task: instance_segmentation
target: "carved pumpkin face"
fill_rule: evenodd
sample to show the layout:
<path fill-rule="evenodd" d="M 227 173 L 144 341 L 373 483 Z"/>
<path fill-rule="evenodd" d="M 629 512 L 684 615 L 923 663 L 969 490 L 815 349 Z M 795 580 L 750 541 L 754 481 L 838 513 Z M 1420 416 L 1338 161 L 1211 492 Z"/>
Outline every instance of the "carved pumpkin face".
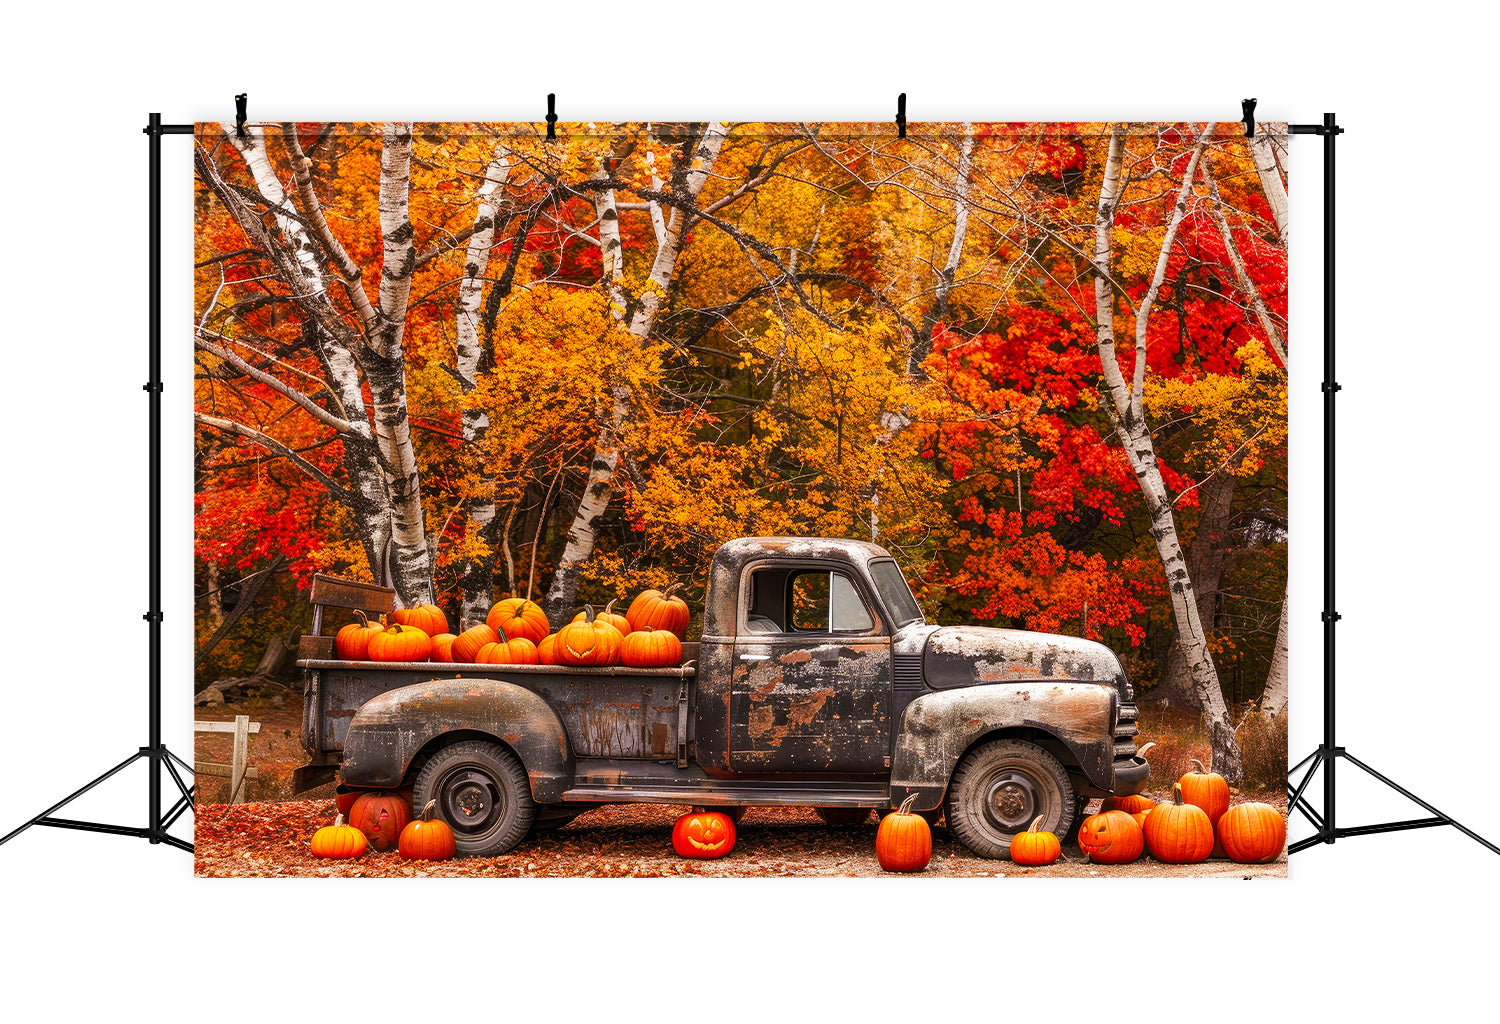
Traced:
<path fill-rule="evenodd" d="M 736 834 L 734 823 L 727 815 L 717 812 L 700 812 L 683 815 L 677 820 L 672 833 L 673 848 L 681 857 L 697 859 L 709 859 L 721 857 L 731 852 L 735 844 Z"/>
<path fill-rule="evenodd" d="M 1078 840 L 1080 848 L 1095 863 L 1108 864 L 1129 863 L 1138 858 L 1142 851 L 1144 843 L 1141 827 L 1131 815 L 1122 810 L 1109 810 L 1085 818 L 1080 828 Z"/>
<path fill-rule="evenodd" d="M 585 620 L 571 622 L 558 630 L 555 651 L 561 664 L 579 666 L 596 666 L 618 664 L 623 637 L 618 630 L 595 617 L 591 606 L 585 606 Z"/>
<path fill-rule="evenodd" d="M 380 792 L 365 792 L 357 798 L 350 811 L 349 822 L 365 835 L 374 850 L 383 851 L 397 846 L 401 832 L 411 819 L 409 804 L 399 795 Z"/>

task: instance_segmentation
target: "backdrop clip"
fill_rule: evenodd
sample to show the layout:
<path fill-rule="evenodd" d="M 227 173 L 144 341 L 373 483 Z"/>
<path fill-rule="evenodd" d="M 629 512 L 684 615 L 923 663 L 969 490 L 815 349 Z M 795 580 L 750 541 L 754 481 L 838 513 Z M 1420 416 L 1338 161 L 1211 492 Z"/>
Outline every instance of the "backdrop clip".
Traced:
<path fill-rule="evenodd" d="M 906 110 L 906 95 L 904 92 L 898 95 L 898 106 L 895 121 L 898 131 L 898 138 L 906 139 L 906 127 L 907 123 Z"/>
<path fill-rule="evenodd" d="M 247 93 L 236 94 L 236 137 L 243 139 L 247 137 L 245 125 L 247 120 Z"/>
<path fill-rule="evenodd" d="M 1245 125 L 1244 137 L 1253 139 L 1255 132 L 1254 110 L 1257 102 L 1256 98 L 1242 99 L 1242 119 Z"/>
<path fill-rule="evenodd" d="M 545 119 L 547 123 L 547 140 L 555 140 L 555 124 L 558 119 L 555 109 L 555 93 L 549 93 L 547 99 L 548 107 L 548 111 Z"/>

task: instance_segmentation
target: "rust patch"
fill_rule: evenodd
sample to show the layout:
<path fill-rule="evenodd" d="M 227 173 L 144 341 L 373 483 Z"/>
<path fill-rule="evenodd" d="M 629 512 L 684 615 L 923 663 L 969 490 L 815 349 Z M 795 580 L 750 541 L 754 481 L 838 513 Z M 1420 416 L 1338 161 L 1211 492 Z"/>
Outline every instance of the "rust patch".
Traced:
<path fill-rule="evenodd" d="M 519 742 L 521 738 L 521 734 L 512 732 L 504 734 L 502 738 L 506 743 L 513 746 Z"/>
<path fill-rule="evenodd" d="M 783 655 L 777 660 L 785 664 L 805 663 L 812 661 L 812 655 L 810 651 L 806 650 L 796 650 Z"/>

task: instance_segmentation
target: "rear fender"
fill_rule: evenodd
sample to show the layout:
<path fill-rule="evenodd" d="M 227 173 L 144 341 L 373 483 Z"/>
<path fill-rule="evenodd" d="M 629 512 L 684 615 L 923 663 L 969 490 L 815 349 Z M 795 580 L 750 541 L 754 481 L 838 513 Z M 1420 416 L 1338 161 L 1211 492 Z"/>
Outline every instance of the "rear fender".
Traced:
<path fill-rule="evenodd" d="M 917 810 L 935 810 L 941 805 L 948 781 L 960 757 L 982 737 L 1005 730 L 1025 730 L 1050 736 L 1064 748 L 1081 773 L 1093 783 L 1107 789 L 1112 779 L 1117 695 L 1113 687 L 1092 683 L 1066 682 L 1037 682 L 1022 684 L 993 684 L 927 693 L 911 702 L 904 711 L 892 763 L 891 798 L 893 805 L 915 793 Z"/>
<path fill-rule="evenodd" d="M 573 783 L 574 758 L 562 721 L 542 697 L 524 687 L 499 679 L 439 679 L 390 690 L 364 703 L 351 719 L 343 749 L 342 783 L 353 788 L 389 788 L 401 786 L 415 756 L 444 733 L 486 734 L 507 745 L 518 756 L 529 777 L 533 799 L 538 803 L 556 803 Z"/>

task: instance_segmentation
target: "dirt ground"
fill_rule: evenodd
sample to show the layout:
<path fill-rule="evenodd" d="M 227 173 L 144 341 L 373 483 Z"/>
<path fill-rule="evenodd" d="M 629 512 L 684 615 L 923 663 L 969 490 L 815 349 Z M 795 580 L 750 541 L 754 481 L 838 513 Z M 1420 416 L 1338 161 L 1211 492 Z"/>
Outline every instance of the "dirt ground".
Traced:
<path fill-rule="evenodd" d="M 228 781 L 203 776 L 195 813 L 195 873 L 201 877 L 331 876 L 336 877 L 891 877 L 879 867 L 874 850 L 877 821 L 873 814 L 862 826 L 825 826 L 810 807 L 750 808 L 738 826 L 736 846 L 729 856 L 715 860 L 684 860 L 673 852 L 669 833 L 685 806 L 629 804 L 597 808 L 554 831 L 532 836 L 506 855 L 435 863 L 403 861 L 395 851 L 371 852 L 354 861 L 329 861 L 312 856 L 309 845 L 315 829 L 333 822 L 336 812 L 331 785 L 291 798 L 289 774 L 306 760 L 300 745 L 301 701 L 289 694 L 280 709 L 259 701 L 248 707 L 199 708 L 198 720 L 233 720 L 236 713 L 247 714 L 262 727 L 252 740 L 250 759 L 262 776 L 247 786 L 248 803 L 228 805 Z M 1268 865 L 1246 865 L 1215 859 L 1195 865 L 1167 865 L 1145 856 L 1129 865 L 1099 865 L 1086 861 L 1076 846 L 1064 847 L 1064 859 L 1046 867 L 1030 869 L 972 856 L 940 823 L 933 828 L 933 858 L 922 877 L 1218 877 L 1238 879 L 1287 876 L 1286 854 Z M 232 736 L 198 733 L 195 754 L 199 762 L 229 762 Z M 1260 800 L 1286 811 L 1285 793 L 1237 793 L 1233 801 Z M 1168 796 L 1154 787 L 1146 794 L 1158 800 Z"/>

